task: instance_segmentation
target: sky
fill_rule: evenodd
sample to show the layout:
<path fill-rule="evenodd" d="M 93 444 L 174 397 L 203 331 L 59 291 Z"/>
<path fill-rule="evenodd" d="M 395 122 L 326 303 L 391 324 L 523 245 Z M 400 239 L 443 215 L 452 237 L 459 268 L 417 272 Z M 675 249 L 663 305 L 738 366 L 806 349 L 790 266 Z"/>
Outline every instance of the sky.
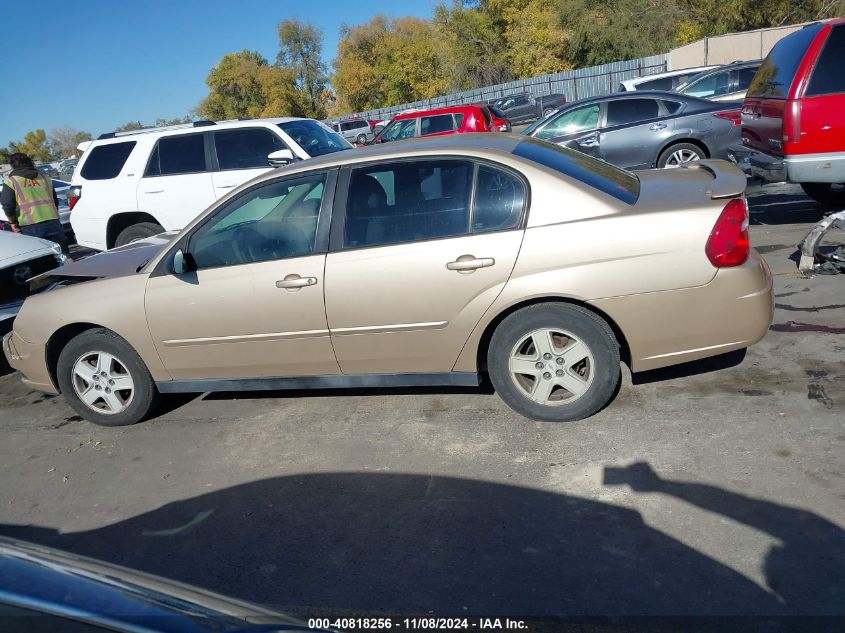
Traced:
<path fill-rule="evenodd" d="M 341 25 L 359 26 L 380 12 L 395 17 L 410 15 L 430 19 L 437 0 L 274 0 L 79 0 L 73 3 L 43 0 L 36 3 L 0 0 L 0 24 L 4 42 L 0 107 L 0 147 L 22 139 L 27 131 L 68 126 L 98 135 L 134 119 L 150 125 L 156 119 L 184 116 L 208 94 L 205 79 L 210 69 L 227 53 L 248 49 L 257 51 L 274 63 L 278 47 L 276 25 L 283 19 L 297 18 L 312 23 L 324 32 L 324 60 L 330 64 L 336 53 Z M 15 39 L 15 24 L 26 30 L 28 36 Z"/>

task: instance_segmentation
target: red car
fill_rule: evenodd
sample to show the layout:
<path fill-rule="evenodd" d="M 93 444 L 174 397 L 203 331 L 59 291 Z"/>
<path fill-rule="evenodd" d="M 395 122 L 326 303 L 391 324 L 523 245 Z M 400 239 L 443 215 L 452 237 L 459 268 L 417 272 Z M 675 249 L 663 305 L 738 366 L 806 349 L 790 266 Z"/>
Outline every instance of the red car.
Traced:
<path fill-rule="evenodd" d="M 398 115 L 377 135 L 374 142 L 379 143 L 417 137 L 476 132 L 489 132 L 498 131 L 494 124 L 490 111 L 487 106 L 472 105 L 461 105 L 429 110 L 412 112 Z"/>
<path fill-rule="evenodd" d="M 512 128 L 509 121 L 503 112 L 494 106 L 486 106 L 490 111 L 494 127 L 500 132 L 511 132 Z"/>
<path fill-rule="evenodd" d="M 748 159 L 752 174 L 771 182 L 789 181 L 801 184 L 807 194 L 824 205 L 840 208 L 845 207 L 845 71 L 842 66 L 845 61 L 845 19 L 840 18 L 811 24 L 786 36 L 775 45 L 751 82 L 742 110 L 742 131 L 743 147 L 736 150 L 735 157 Z"/>

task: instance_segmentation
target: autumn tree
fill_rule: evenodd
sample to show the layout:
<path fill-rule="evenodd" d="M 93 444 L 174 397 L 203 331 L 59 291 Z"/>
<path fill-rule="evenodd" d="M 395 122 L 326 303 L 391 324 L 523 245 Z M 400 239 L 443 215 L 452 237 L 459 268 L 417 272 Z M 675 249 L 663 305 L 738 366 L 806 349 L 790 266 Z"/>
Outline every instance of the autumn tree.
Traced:
<path fill-rule="evenodd" d="M 10 143 L 8 149 L 9 154 L 16 152 L 20 152 L 26 154 L 35 162 L 48 162 L 53 160 L 54 158 L 47 141 L 47 135 L 44 129 L 38 129 L 26 133 L 23 141 L 16 143 Z"/>
<path fill-rule="evenodd" d="M 307 116 L 320 119 L 326 117 L 326 105 L 328 78 L 326 65 L 322 60 L 322 32 L 312 24 L 293 19 L 280 22 L 277 29 L 280 49 L 277 55 L 277 66 L 293 72 L 299 99 L 301 103 L 300 109 Z"/>
<path fill-rule="evenodd" d="M 292 115 L 301 116 L 305 114 L 296 95 L 295 77 L 291 70 L 272 65 L 261 55 L 255 51 L 244 50 L 226 55 L 221 59 L 220 63 L 211 70 L 206 80 L 210 93 L 201 103 L 198 109 L 201 116 L 214 120 L 244 118 L 253 118 Z"/>
<path fill-rule="evenodd" d="M 359 111 L 381 106 L 425 99 L 444 94 L 448 88 L 447 70 L 436 29 L 427 21 L 410 17 L 393 19 L 378 15 L 366 23 L 356 27 L 344 27 L 335 62 L 335 73 L 332 80 L 337 96 L 337 109 L 341 111 Z"/>

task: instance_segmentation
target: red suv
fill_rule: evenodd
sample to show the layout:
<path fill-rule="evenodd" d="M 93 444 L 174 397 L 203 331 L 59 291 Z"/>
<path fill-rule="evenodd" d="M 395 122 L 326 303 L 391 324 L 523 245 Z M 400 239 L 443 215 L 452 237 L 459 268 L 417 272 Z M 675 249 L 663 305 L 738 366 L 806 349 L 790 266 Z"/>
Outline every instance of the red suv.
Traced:
<path fill-rule="evenodd" d="M 397 115 L 376 137 L 374 142 L 379 143 L 424 136 L 430 136 L 474 132 L 489 132 L 498 130 L 494 125 L 488 106 L 466 105 L 448 107 L 437 109 L 413 112 Z"/>
<path fill-rule="evenodd" d="M 774 47 L 759 69 L 749 87 L 742 111 L 742 131 L 743 147 L 735 152 L 735 157 L 747 157 L 752 174 L 771 182 L 789 181 L 799 183 L 808 195 L 824 205 L 845 207 L 845 68 L 845 19 L 840 18 L 811 24 L 781 39 Z"/>

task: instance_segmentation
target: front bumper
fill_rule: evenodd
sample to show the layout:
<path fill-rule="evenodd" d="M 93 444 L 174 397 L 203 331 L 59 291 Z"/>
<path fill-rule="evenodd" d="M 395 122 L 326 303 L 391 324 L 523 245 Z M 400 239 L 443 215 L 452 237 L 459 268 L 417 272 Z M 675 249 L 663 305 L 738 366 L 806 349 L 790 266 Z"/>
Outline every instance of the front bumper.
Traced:
<path fill-rule="evenodd" d="M 45 350 L 43 345 L 30 343 L 21 338 L 14 330 L 3 336 L 2 345 L 3 352 L 10 366 L 22 374 L 22 381 L 33 389 L 54 395 L 59 393 L 55 385 L 47 367 Z"/>

